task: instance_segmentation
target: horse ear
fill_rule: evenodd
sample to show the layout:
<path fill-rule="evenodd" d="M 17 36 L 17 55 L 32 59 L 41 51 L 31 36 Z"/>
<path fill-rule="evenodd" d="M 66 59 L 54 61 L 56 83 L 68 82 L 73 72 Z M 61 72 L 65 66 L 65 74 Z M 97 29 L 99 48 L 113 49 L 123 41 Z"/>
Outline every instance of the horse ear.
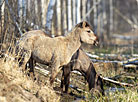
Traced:
<path fill-rule="evenodd" d="M 90 25 L 85 21 L 81 22 L 80 23 L 76 25 L 76 27 L 85 28 L 86 27 L 90 27 Z"/>
<path fill-rule="evenodd" d="M 83 22 L 80 22 L 80 23 L 75 26 L 78 27 L 83 28 L 82 24 L 83 26 Z"/>
<path fill-rule="evenodd" d="M 85 28 L 86 26 L 86 22 L 84 20 L 82 23 L 82 27 Z"/>
<path fill-rule="evenodd" d="M 82 27 L 85 28 L 85 27 L 89 27 L 91 26 L 87 23 L 89 22 L 83 21 L 83 23 Z"/>
<path fill-rule="evenodd" d="M 86 27 L 90 27 L 90 26 L 88 22 L 84 22 L 86 23 L 85 26 Z"/>

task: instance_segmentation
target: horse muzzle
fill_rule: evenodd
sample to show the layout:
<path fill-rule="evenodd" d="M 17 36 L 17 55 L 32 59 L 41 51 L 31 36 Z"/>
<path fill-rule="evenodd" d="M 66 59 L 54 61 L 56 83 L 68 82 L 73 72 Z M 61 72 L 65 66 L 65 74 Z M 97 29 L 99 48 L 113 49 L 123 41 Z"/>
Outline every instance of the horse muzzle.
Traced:
<path fill-rule="evenodd" d="M 97 46 L 98 46 L 99 42 L 99 40 L 97 36 L 95 41 L 94 39 L 94 45 Z"/>

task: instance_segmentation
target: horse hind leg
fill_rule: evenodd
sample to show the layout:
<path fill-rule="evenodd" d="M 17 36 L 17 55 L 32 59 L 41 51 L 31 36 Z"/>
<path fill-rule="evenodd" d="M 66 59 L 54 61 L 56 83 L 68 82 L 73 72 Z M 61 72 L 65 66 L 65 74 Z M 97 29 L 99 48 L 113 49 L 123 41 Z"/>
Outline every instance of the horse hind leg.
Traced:
<path fill-rule="evenodd" d="M 31 52 L 29 51 L 28 51 L 24 53 L 23 58 L 22 65 L 19 67 L 22 67 L 22 70 L 25 72 L 27 68 L 27 63 L 29 60 L 31 56 Z"/>
<path fill-rule="evenodd" d="M 70 81 L 70 69 L 67 67 L 68 68 L 64 67 L 63 66 L 63 71 L 62 75 L 61 84 L 62 92 L 63 90 L 64 85 L 65 86 L 65 90 L 64 93 L 67 93 L 68 91 L 68 89 Z"/>
<path fill-rule="evenodd" d="M 32 54 L 28 62 L 29 64 L 29 71 L 28 76 L 30 76 L 33 80 L 37 80 L 36 79 L 34 72 L 34 68 L 35 64 L 34 66 L 35 63 L 32 57 Z"/>

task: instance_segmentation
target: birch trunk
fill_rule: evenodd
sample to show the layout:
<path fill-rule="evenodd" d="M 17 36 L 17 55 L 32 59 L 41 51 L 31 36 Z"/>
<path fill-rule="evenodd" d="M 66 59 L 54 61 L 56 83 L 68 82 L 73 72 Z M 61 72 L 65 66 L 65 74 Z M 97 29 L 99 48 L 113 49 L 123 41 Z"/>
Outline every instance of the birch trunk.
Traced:
<path fill-rule="evenodd" d="M 98 36 L 102 37 L 101 36 L 101 9 L 100 11 L 101 7 L 101 3 L 100 3 L 97 8 L 97 19 L 98 17 L 97 22 L 97 32 Z M 98 0 L 98 2 L 101 2 L 101 0 Z"/>
<path fill-rule="evenodd" d="M 110 29 L 110 33 L 109 37 L 112 33 L 113 29 L 113 2 L 114 1 L 110 0 L 109 4 L 110 2 L 110 27 L 109 25 Z"/>
<path fill-rule="evenodd" d="M 77 15 L 76 18 L 77 16 L 76 23 L 79 23 L 81 21 L 80 8 L 81 0 L 76 0 L 77 2 L 76 1 L 77 5 L 76 12 Z"/>
<path fill-rule="evenodd" d="M 18 14 L 19 20 L 20 24 L 19 22 L 21 28 L 22 25 L 22 18 L 23 12 L 22 7 L 23 9 L 22 4 L 22 0 L 18 0 Z"/>
<path fill-rule="evenodd" d="M 2 0 L 0 0 L 0 22 L 1 20 L 1 11 L 2 13 L 1 9 L 2 5 Z"/>
<path fill-rule="evenodd" d="M 66 0 L 63 0 L 62 3 L 63 3 L 62 8 L 62 16 L 63 20 L 62 18 L 63 23 L 62 21 L 63 30 L 64 31 L 62 31 L 65 36 L 67 32 L 67 11 L 66 4 L 67 4 Z"/>
<path fill-rule="evenodd" d="M 96 4 L 96 0 L 93 0 L 94 12 L 94 25 L 95 33 L 97 33 L 97 9 Z"/>
<path fill-rule="evenodd" d="M 46 16 L 46 22 L 45 29 L 47 34 L 51 34 L 52 22 L 53 14 L 54 12 L 55 0 L 50 0 L 49 3 Z"/>
<path fill-rule="evenodd" d="M 39 29 L 38 23 L 39 21 L 40 23 L 39 18 L 41 15 L 39 15 L 40 10 L 38 13 L 38 2 L 41 2 L 37 0 L 35 0 L 34 3 L 34 14 L 33 15 L 35 16 L 34 20 L 35 18 L 34 22 L 35 20 L 34 24 L 34 28 L 35 30 Z"/>
<path fill-rule="evenodd" d="M 106 7 L 105 2 L 107 1 L 103 0 L 102 3 L 103 1 L 103 25 L 106 25 L 107 23 L 107 18 L 106 11 Z"/>
<path fill-rule="evenodd" d="M 72 5 L 73 9 L 72 7 L 73 13 L 73 26 L 75 26 L 76 22 L 76 18 L 77 20 L 76 15 L 76 0 L 72 0 Z"/>
<path fill-rule="evenodd" d="M 72 23 L 71 10 L 71 0 L 68 0 L 68 12 L 67 10 L 68 14 L 67 18 L 68 16 L 68 30 L 69 32 L 72 28 Z"/>
<path fill-rule="evenodd" d="M 27 5 L 26 7 L 27 3 L 27 0 L 22 0 L 22 3 L 23 15 L 24 20 L 26 20 L 26 13 Z"/>
<path fill-rule="evenodd" d="M 38 6 L 38 16 L 37 14 L 38 20 L 38 24 L 41 29 L 42 27 L 42 9 L 41 4 L 41 0 L 37 0 Z"/>
<path fill-rule="evenodd" d="M 48 9 L 47 10 L 48 4 L 49 2 L 50 0 L 41 0 L 41 5 L 42 9 L 41 13 L 42 11 L 42 25 L 45 26 L 46 22 L 46 17 L 48 16 L 46 16 Z M 46 1 L 47 1 L 48 1 L 47 3 Z"/>
<path fill-rule="evenodd" d="M 83 5 L 82 12 L 82 17 L 85 17 L 86 15 L 86 0 L 82 0 L 82 7 Z M 86 18 L 82 19 L 85 20 L 86 20 Z"/>
<path fill-rule="evenodd" d="M 61 35 L 61 0 L 57 0 L 57 31 L 58 33 L 56 34 Z"/>
<path fill-rule="evenodd" d="M 2 5 L 2 2 L 2 0 L 1 1 L 2 6 L 1 7 L 1 25 L 3 28 L 4 24 L 4 13 L 5 3 L 4 1 Z"/>
<path fill-rule="evenodd" d="M 89 12 L 89 11 L 91 7 L 90 8 L 91 4 L 90 6 L 90 0 L 87 0 L 87 12 Z M 90 21 L 90 15 L 87 16 L 87 21 Z M 96 1 L 97 0 L 93 0 L 93 3 L 95 1 L 96 4 Z"/>
<path fill-rule="evenodd" d="M 4 34 L 3 36 L 4 24 L 4 19 L 5 13 L 4 15 L 5 10 L 4 12 L 5 4 L 5 3 L 4 1 L 2 5 L 2 1 L 3 0 L 1 0 L 0 4 L 3 6 L 1 6 L 0 11 L 1 9 L 0 14 L 1 12 L 0 17 L 1 15 L 0 22 L 1 23 L 0 30 L 0 37 L 1 35 L 0 39 L 0 43 L 4 42 L 3 41 L 3 38 Z M 2 46 L 0 46 L 0 50 L 2 50 Z"/>

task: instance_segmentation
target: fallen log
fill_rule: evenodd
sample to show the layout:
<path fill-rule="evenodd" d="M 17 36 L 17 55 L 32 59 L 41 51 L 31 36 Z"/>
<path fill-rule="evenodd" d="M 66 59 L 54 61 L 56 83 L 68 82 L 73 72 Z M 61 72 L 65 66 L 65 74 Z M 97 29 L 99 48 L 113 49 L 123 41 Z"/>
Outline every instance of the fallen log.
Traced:
<path fill-rule="evenodd" d="M 125 86 L 132 87 L 135 85 L 132 84 L 121 82 L 110 79 L 108 77 L 104 77 L 100 75 L 101 78 L 105 81 L 112 82 L 110 83 L 116 84 L 121 86 Z M 72 71 L 75 73 L 80 75 L 81 73 L 76 72 L 78 71 Z"/>
<path fill-rule="evenodd" d="M 100 76 L 104 81 L 108 81 L 108 82 L 122 86 L 133 87 L 135 85 L 132 84 L 121 82 L 110 79 L 106 77 Z"/>

